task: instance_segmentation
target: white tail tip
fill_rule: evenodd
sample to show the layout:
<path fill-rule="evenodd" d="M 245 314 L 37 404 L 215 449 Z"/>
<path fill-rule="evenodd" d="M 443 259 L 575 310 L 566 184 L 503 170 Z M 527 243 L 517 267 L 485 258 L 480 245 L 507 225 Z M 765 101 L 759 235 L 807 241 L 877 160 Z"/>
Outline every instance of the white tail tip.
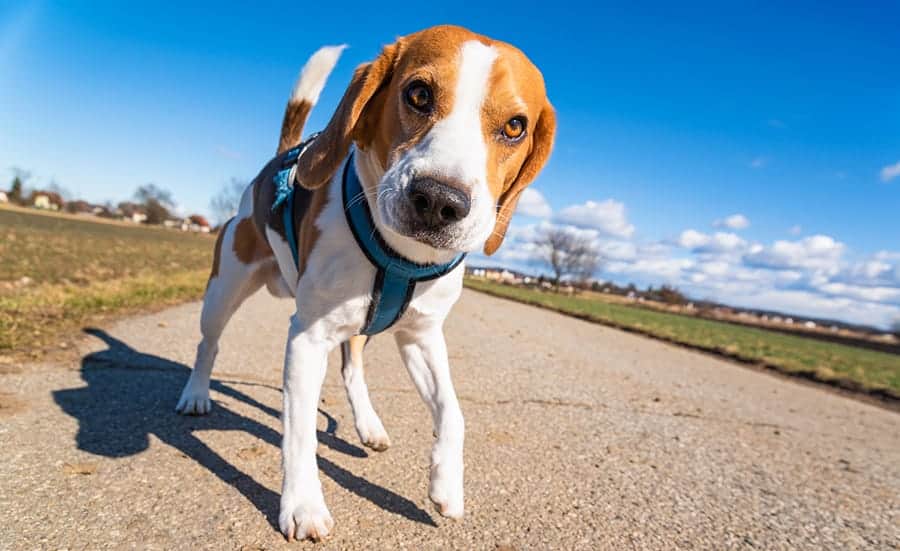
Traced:
<path fill-rule="evenodd" d="M 313 105 L 317 103 L 320 94 L 325 85 L 327 79 L 337 62 L 342 52 L 348 46 L 344 44 L 335 46 L 326 46 L 321 48 L 313 54 L 305 64 L 295 85 L 291 97 L 291 102 L 306 101 Z"/>

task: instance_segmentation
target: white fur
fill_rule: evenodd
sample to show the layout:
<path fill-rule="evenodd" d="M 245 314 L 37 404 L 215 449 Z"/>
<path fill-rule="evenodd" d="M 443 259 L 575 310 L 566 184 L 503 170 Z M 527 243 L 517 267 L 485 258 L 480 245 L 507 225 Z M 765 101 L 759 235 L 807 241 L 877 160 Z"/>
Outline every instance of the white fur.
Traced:
<path fill-rule="evenodd" d="M 242 196 L 237 215 L 228 225 L 222 238 L 218 275 L 210 280 L 205 294 L 201 317 L 201 329 L 202 339 L 198 346 L 194 368 L 176 406 L 176 411 L 188 415 L 202 415 L 210 412 L 211 406 L 209 395 L 210 376 L 218 349 L 219 338 L 230 318 L 245 299 L 257 291 L 266 281 L 266 276 L 280 277 L 269 259 L 249 265 L 243 263 L 236 257 L 233 247 L 237 221 L 252 214 L 252 188 L 248 187 Z"/>
<path fill-rule="evenodd" d="M 232 250 L 235 224 L 231 224 L 223 238 L 219 275 L 212 279 L 204 300 L 202 334 L 195 367 L 177 408 L 181 413 L 209 413 L 209 378 L 223 327 L 244 298 L 266 283 L 277 288 L 286 284 L 295 293 L 296 312 L 291 318 L 285 353 L 284 378 L 283 479 L 279 527 L 288 537 L 321 539 L 329 535 L 334 523 L 323 497 L 316 461 L 316 430 L 317 408 L 330 350 L 357 334 L 364 324 L 376 270 L 356 244 L 343 212 L 340 170 L 329 184 L 329 198 L 315 223 L 321 233 L 308 258 L 304 272 L 300 278 L 286 242 L 268 227 L 265 233 L 275 257 L 250 266 L 239 263 Z M 404 316 L 392 327 L 404 363 L 418 391 L 430 411 L 436 439 L 432 450 L 429 495 L 441 514 L 458 519 L 463 513 L 463 457 L 464 421 L 452 383 L 442 327 L 447 314 L 462 292 L 463 264 L 439 279 L 419 283 Z M 485 88 L 497 52 L 492 48 L 470 41 L 460 49 L 456 103 L 447 119 L 436 125 L 408 158 L 400 160 L 386 172 L 372 155 L 355 151 L 356 167 L 364 189 L 373 190 L 391 178 L 409 178 L 411 168 L 458 179 L 472 188 L 473 210 L 469 226 L 458 242 L 466 250 L 478 249 L 493 227 L 493 202 L 486 185 L 486 151 L 479 117 Z M 345 383 L 361 441 L 375 448 L 388 444 L 387 433 L 371 405 L 361 366 L 350 366 L 345 375 Z M 414 261 L 445 261 L 448 253 L 412 241 L 399 239 L 375 215 L 380 231 L 398 251 Z M 237 220 L 252 214 L 252 193 L 244 194 Z M 322 87 L 298 92 L 306 99 L 316 98 Z M 301 85 L 311 64 L 321 70 L 326 61 L 310 61 L 301 78 Z M 391 176 L 398 164 L 403 170 Z"/>
<path fill-rule="evenodd" d="M 291 102 L 307 101 L 315 106 L 323 89 L 328 77 L 333 69 L 346 45 L 322 47 L 312 55 L 302 69 L 292 91 Z"/>
<path fill-rule="evenodd" d="M 348 398 L 350 402 L 354 417 L 356 430 L 361 442 L 366 446 L 378 451 L 385 451 L 390 445 L 390 440 L 382 422 L 373 407 L 365 380 L 362 359 L 352 357 L 349 342 L 342 343 L 343 357 L 342 374 Z"/>

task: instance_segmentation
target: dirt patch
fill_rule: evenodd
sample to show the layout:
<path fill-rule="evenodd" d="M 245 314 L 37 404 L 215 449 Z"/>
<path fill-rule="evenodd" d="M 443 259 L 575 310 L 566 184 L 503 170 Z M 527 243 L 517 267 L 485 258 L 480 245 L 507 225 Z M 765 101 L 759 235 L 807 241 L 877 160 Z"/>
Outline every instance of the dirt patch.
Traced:
<path fill-rule="evenodd" d="M 237 455 L 242 459 L 248 460 L 260 457 L 267 452 L 261 446 L 253 445 L 252 446 L 239 450 Z"/>
<path fill-rule="evenodd" d="M 80 463 L 65 463 L 63 466 L 63 472 L 67 475 L 92 475 L 96 473 L 98 468 L 97 463 L 87 462 Z"/>
<path fill-rule="evenodd" d="M 0 392 L 0 418 L 17 414 L 28 409 L 26 402 L 18 398 L 14 395 L 10 393 Z"/>

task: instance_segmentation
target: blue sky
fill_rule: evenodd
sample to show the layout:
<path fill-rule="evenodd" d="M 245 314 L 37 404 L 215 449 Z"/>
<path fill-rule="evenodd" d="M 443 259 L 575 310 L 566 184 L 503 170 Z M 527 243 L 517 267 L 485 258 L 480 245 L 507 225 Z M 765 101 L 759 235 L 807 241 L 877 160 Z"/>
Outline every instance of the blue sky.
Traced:
<path fill-rule="evenodd" d="M 455 23 L 518 45 L 542 68 L 560 122 L 556 150 L 495 263 L 534 268 L 528 237 L 550 223 L 589 233 L 607 253 L 602 277 L 646 284 L 675 283 L 695 296 L 882 325 L 900 316 L 900 155 L 900 3 L 714 3 L 622 5 L 491 3 L 417 5 L 389 14 L 382 4 L 266 3 L 194 3 L 190 6 L 95 1 L 82 3 L 10 2 L 0 3 L 0 178 L 11 179 L 11 165 L 33 171 L 35 186 L 54 180 L 77 195 L 95 201 L 128 199 L 137 186 L 151 181 L 172 191 L 183 212 L 207 211 L 210 196 L 232 177 L 250 179 L 274 151 L 284 103 L 297 72 L 307 56 L 322 44 L 349 43 L 307 128 L 319 128 L 326 122 L 354 68 L 397 36 L 437 23 Z"/>

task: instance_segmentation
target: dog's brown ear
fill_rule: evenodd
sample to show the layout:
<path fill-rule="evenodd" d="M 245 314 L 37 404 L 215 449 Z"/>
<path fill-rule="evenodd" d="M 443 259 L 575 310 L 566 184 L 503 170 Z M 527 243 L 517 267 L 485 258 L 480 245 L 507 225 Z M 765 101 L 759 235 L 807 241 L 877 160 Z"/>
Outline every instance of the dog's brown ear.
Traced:
<path fill-rule="evenodd" d="M 510 221 L 522 192 L 537 176 L 548 160 L 552 149 L 555 135 L 556 125 L 555 112 L 551 104 L 547 101 L 539 116 L 534 130 L 530 153 L 524 162 L 515 180 L 501 195 L 497 205 L 497 216 L 494 231 L 485 243 L 484 250 L 485 255 L 492 255 L 500 246 L 504 238 Z"/>
<path fill-rule="evenodd" d="M 400 48 L 399 43 L 385 46 L 379 56 L 373 61 L 357 68 L 349 85 L 339 105 L 327 126 L 303 154 L 297 163 L 296 180 L 305 188 L 314 189 L 320 187 L 329 181 L 347 154 L 356 133 L 356 128 L 364 114 L 366 107 L 375 95 L 390 81 Z"/>

